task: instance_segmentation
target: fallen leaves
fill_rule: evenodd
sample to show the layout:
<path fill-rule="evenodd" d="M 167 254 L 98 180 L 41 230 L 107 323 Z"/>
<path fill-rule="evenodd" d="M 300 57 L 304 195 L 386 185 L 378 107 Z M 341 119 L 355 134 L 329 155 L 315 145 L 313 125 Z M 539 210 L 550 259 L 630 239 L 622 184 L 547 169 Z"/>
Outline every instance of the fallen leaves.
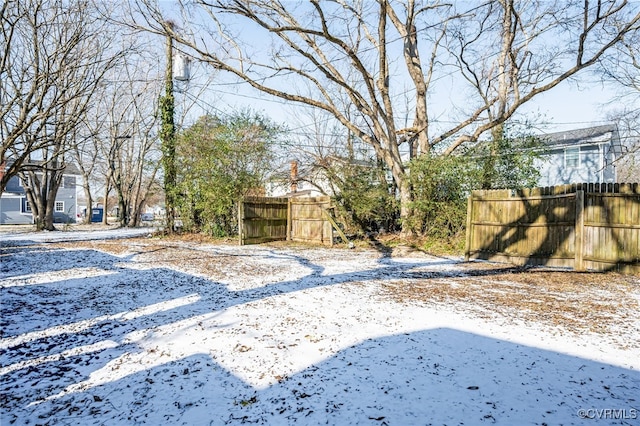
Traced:
<path fill-rule="evenodd" d="M 614 329 L 633 327 L 633 321 L 640 307 L 637 289 L 640 288 L 640 277 L 614 273 L 576 272 L 543 268 L 518 267 L 487 262 L 460 263 L 460 271 L 444 274 L 440 271 L 413 271 L 414 278 L 380 276 L 381 295 L 402 303 L 437 303 L 454 304 L 482 318 L 501 318 L 508 321 L 524 321 L 560 327 L 577 332 L 609 333 Z M 80 245 L 116 254 L 133 253 L 138 263 L 147 263 L 154 266 L 162 265 L 216 279 L 233 274 L 240 277 L 249 272 L 253 276 L 275 276 L 280 272 L 277 267 L 253 262 L 248 272 L 235 255 L 215 250 L 202 250 L 198 245 L 209 242 L 196 237 L 177 237 L 160 239 L 138 238 L 124 240 L 92 241 L 56 244 L 62 248 L 76 248 Z M 307 339 L 314 344 L 322 337 L 307 335 Z M 620 344 L 640 346 L 639 342 L 628 341 Z M 247 352 L 249 347 L 237 347 L 238 352 Z M 395 256 L 411 254 L 402 252 Z"/>
<path fill-rule="evenodd" d="M 581 273 L 540 269 L 512 268 L 501 265 L 480 263 L 477 269 L 473 269 L 476 264 L 466 264 L 466 275 L 420 279 L 409 279 L 387 282 L 382 285 L 382 294 L 402 303 L 441 303 L 452 304 L 484 318 L 500 318 L 507 321 L 523 321 L 561 327 L 574 332 L 584 331 L 602 334 L 610 333 L 613 329 L 632 327 L 640 307 L 638 295 L 640 278 L 613 273 Z M 623 344 L 635 344 L 629 340 Z"/>

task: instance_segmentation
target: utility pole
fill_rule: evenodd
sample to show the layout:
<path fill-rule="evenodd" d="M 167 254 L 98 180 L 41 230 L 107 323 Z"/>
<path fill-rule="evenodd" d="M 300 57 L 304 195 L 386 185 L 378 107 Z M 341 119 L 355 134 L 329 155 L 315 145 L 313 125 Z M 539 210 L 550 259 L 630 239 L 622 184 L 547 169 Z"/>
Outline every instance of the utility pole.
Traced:
<path fill-rule="evenodd" d="M 173 93 L 173 40 L 168 30 L 166 45 L 167 63 L 165 77 L 165 95 L 160 99 L 161 129 L 160 135 L 162 154 L 162 163 L 164 171 L 164 184 L 166 215 L 166 232 L 170 233 L 174 232 L 176 208 L 176 167 L 175 162 L 176 142 L 174 116 L 175 105 L 175 101 Z M 173 29 L 173 23 L 167 22 L 169 30 Z"/>

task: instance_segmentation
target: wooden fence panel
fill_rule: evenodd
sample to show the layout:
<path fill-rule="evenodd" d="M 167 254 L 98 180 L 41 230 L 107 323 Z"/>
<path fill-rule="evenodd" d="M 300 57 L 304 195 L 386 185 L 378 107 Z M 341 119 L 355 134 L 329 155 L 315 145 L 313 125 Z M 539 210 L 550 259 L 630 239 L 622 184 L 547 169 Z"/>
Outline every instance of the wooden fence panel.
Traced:
<path fill-rule="evenodd" d="M 504 260 L 520 264 L 541 264 L 572 267 L 579 269 L 614 270 L 640 272 L 640 188 L 638 184 L 575 184 L 516 191 L 474 191 L 469 199 L 467 223 L 467 237 L 465 257 Z"/>
<path fill-rule="evenodd" d="M 634 269 L 638 266 L 640 258 L 640 193 L 622 192 L 625 187 L 617 189 L 621 192 L 615 193 L 594 192 L 586 194 L 586 203 L 584 228 L 585 236 L 584 259 L 589 268 L 596 269 L 605 269 L 609 266 L 615 265 L 624 269 Z"/>
<path fill-rule="evenodd" d="M 333 245 L 333 232 L 332 227 L 325 215 L 324 210 L 329 209 L 331 201 L 329 197 L 290 198 L 290 230 L 289 239 L 296 241 L 314 243 L 319 243 L 329 245 Z"/>
<path fill-rule="evenodd" d="M 240 245 L 249 244 L 280 240 L 285 240 L 287 236 L 287 224 L 288 202 L 288 198 L 266 197 L 247 197 L 239 202 L 239 211 L 238 216 Z"/>
<path fill-rule="evenodd" d="M 525 260 L 529 263 L 539 263 L 550 257 L 561 259 L 574 257 L 572 241 L 573 231 L 571 227 L 575 221 L 575 195 L 539 195 L 546 192 L 541 189 L 537 191 L 523 191 L 516 193 L 501 191 L 494 194 L 487 192 L 473 195 L 469 211 L 471 216 L 468 224 L 471 230 L 467 249 L 469 253 L 497 256 Z"/>
<path fill-rule="evenodd" d="M 302 197 L 298 198 L 258 197 L 247 197 L 239 202 L 238 212 L 239 232 L 239 241 L 241 245 L 281 240 L 288 240 L 333 245 L 333 231 L 332 226 L 326 215 L 326 210 L 330 208 L 330 197 Z"/>

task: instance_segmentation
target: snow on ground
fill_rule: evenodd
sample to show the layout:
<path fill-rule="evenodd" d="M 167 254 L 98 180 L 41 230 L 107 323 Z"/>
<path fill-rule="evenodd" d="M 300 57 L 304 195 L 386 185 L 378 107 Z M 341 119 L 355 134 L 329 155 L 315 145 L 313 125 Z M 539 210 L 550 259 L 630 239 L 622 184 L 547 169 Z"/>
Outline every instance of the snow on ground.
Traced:
<path fill-rule="evenodd" d="M 503 315 L 478 315 L 468 300 L 448 303 L 415 303 L 390 298 L 383 286 L 446 282 L 469 273 L 458 259 L 423 256 L 387 257 L 375 251 L 276 246 L 218 246 L 137 238 L 123 242 L 114 238 L 148 235 L 149 229 L 70 232 L 0 234 L 0 276 L 0 360 L 1 424 L 162 425 L 282 424 L 449 425 L 640 424 L 640 315 L 633 308 L 624 318 L 625 326 L 603 333 L 569 329 Z M 640 301 L 640 282 L 626 290 L 631 300 Z"/>

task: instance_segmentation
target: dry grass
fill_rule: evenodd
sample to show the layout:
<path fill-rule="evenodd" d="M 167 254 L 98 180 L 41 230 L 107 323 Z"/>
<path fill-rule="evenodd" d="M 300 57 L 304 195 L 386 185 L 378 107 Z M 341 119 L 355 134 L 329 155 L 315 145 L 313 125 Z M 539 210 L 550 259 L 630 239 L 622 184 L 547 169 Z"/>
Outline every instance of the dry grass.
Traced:
<path fill-rule="evenodd" d="M 399 303 L 446 304 L 484 318 L 539 324 L 543 326 L 557 327 L 577 333 L 588 332 L 607 334 L 618 332 L 627 336 L 637 334 L 640 323 L 640 277 L 613 273 L 577 272 L 538 268 L 522 268 L 486 262 L 474 262 L 461 265 L 455 274 L 431 273 L 423 274 L 416 278 L 381 279 L 381 295 Z M 221 280 L 229 274 L 247 275 L 247 279 L 257 276 L 273 274 L 277 271 L 252 262 L 248 269 L 243 262 L 243 256 L 201 247 L 202 244 L 237 244 L 235 240 L 214 240 L 208 237 L 188 235 L 169 237 L 63 243 L 56 245 L 62 248 L 86 247 L 117 255 L 128 253 L 135 255 L 136 263 L 155 267 L 164 266 Z M 399 257 L 420 254 L 412 247 L 398 246 L 385 254 Z M 640 349 L 640 341 L 627 339 L 623 345 Z M 307 248 L 278 242 L 274 247 Z M 327 249 L 322 256 L 324 261 L 330 261 L 332 250 Z M 335 251 L 335 256 L 340 256 L 340 251 Z"/>
<path fill-rule="evenodd" d="M 194 234 L 184 234 L 169 237 L 157 235 L 151 238 L 134 238 L 119 240 L 86 241 L 69 243 L 62 243 L 51 245 L 65 249 L 76 249 L 80 247 L 92 249 L 119 256 L 126 254 L 135 256 L 135 263 L 142 266 L 157 267 L 164 267 L 205 276 L 211 279 L 221 279 L 231 270 L 241 271 L 245 268 L 238 262 L 238 256 L 231 255 L 208 249 L 201 249 L 200 245 L 211 244 L 219 245 L 232 244 L 237 244 L 237 240 L 223 239 L 216 239 L 202 235 Z"/>
<path fill-rule="evenodd" d="M 400 302 L 457 304 L 483 317 L 500 318 L 511 321 L 533 322 L 552 327 L 558 326 L 574 332 L 588 331 L 602 334 L 629 327 L 637 327 L 640 297 L 640 278 L 614 273 L 583 273 L 535 268 L 517 268 L 494 264 L 473 263 L 465 265 L 465 276 L 412 280 L 388 283 L 382 286 L 386 295 Z M 640 347 L 637 341 L 626 344 Z"/>
<path fill-rule="evenodd" d="M 464 253 L 465 241 L 465 234 L 461 233 L 457 235 L 446 238 L 438 238 L 426 236 L 417 236 L 405 237 L 395 233 L 378 234 L 376 237 L 368 241 L 359 242 L 361 246 L 368 245 L 382 251 L 393 252 L 399 248 L 404 249 L 410 249 L 414 251 L 426 253 L 438 256 L 454 255 L 460 256 Z"/>

